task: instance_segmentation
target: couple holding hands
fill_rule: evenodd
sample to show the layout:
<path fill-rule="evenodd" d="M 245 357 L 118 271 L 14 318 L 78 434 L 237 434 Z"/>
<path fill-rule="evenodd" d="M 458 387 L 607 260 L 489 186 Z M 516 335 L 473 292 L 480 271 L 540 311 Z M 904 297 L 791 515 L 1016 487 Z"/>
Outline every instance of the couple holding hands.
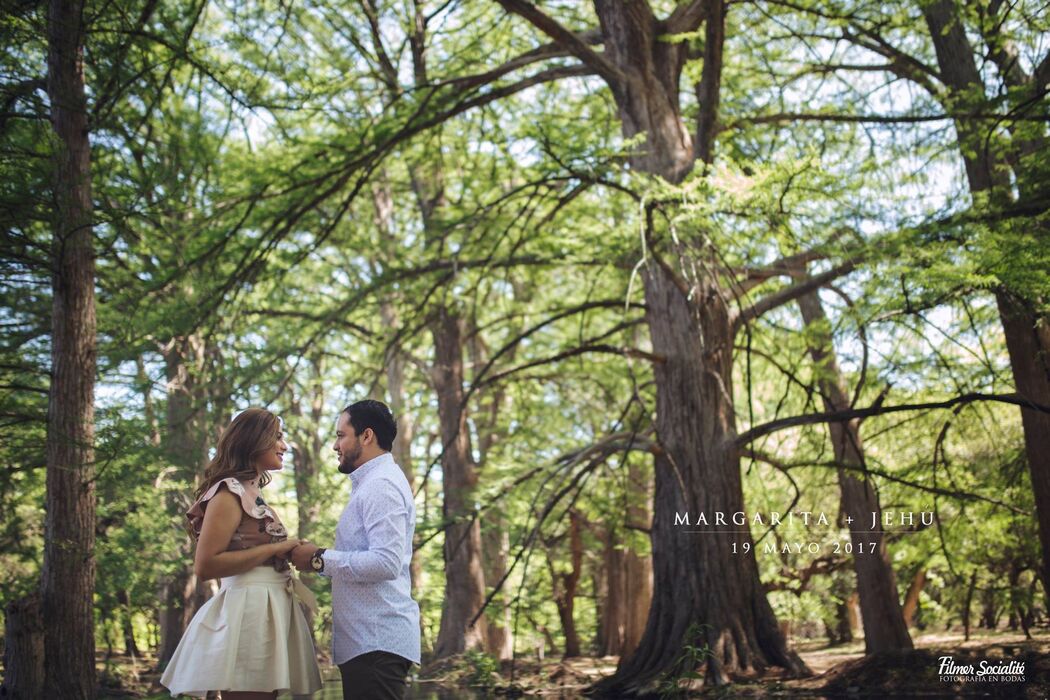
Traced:
<path fill-rule="evenodd" d="M 333 636 L 332 661 L 340 668 L 344 699 L 401 699 L 411 664 L 420 662 L 419 606 L 411 597 L 409 573 L 416 516 L 412 490 L 390 452 L 397 429 L 389 408 L 379 401 L 365 400 L 347 406 L 338 417 L 333 447 L 339 458 L 339 471 L 352 479 L 352 494 L 339 520 L 333 546 L 326 548 L 305 541 L 289 539 L 282 522 L 260 493 L 270 479 L 269 472 L 281 470 L 287 448 L 280 419 L 265 409 L 251 408 L 237 415 L 221 436 L 187 516 L 196 544 L 193 570 L 200 579 L 221 578 L 221 588 L 194 615 L 159 682 L 173 694 L 203 697 L 210 691 L 222 691 L 223 700 L 273 700 L 280 691 L 307 698 L 322 687 L 308 617 L 317 609 L 313 593 L 292 574 L 290 565 L 332 580 Z"/>

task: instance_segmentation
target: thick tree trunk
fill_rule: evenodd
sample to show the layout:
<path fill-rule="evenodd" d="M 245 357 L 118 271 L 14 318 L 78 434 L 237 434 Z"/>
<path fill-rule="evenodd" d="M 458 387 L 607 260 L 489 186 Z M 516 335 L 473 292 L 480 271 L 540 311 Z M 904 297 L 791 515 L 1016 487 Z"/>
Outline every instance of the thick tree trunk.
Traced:
<path fill-rule="evenodd" d="M 498 421 L 508 400 L 504 385 L 491 390 L 481 390 L 474 393 L 474 403 L 478 409 L 472 414 L 477 433 L 478 473 L 482 473 L 491 451 L 504 433 Z M 480 518 L 483 544 L 483 563 L 485 579 L 490 586 L 502 581 L 506 572 L 507 560 L 510 549 L 508 529 L 504 513 L 498 509 L 490 509 Z M 494 595 L 486 610 L 487 638 L 487 652 L 499 660 L 513 659 L 513 615 L 507 590 L 508 584 L 504 583 L 503 589 Z M 486 366 L 489 360 L 488 350 L 478 329 L 471 326 L 468 347 L 470 360 L 475 368 Z M 512 278 L 515 299 L 520 301 L 528 294 Z M 518 350 L 513 347 L 504 358 L 508 362 L 513 362 Z M 524 329 L 511 329 L 511 336 Z"/>
<path fill-rule="evenodd" d="M 316 453 L 311 453 L 308 444 L 302 444 L 302 448 L 296 451 L 294 457 L 294 480 L 296 495 L 296 503 L 298 522 L 298 538 L 308 540 L 312 537 L 313 527 L 320 509 L 318 503 L 313 497 L 314 488 L 317 472 Z M 294 409 L 291 414 L 296 415 Z"/>
<path fill-rule="evenodd" d="M 506 561 L 510 546 L 507 524 L 502 513 L 493 508 L 482 515 L 481 526 L 483 553 L 484 573 L 486 582 L 496 583 L 503 579 L 506 572 Z M 509 660 L 513 657 L 513 632 L 512 609 L 508 603 L 505 586 L 503 591 L 497 593 L 489 605 L 486 616 L 487 624 L 487 652 L 500 661 Z"/>
<path fill-rule="evenodd" d="M 55 214 L 52 259 L 53 306 L 51 348 L 52 367 L 48 409 L 45 547 L 42 578 L 46 695 L 71 700 L 93 697 L 96 685 L 93 598 L 95 581 L 94 391 L 96 369 L 95 260 L 93 245 L 89 128 L 83 69 L 83 4 L 77 0 L 51 0 L 48 13 L 48 88 L 52 125 L 57 136 L 54 187 Z"/>
<path fill-rule="evenodd" d="M 152 381 L 146 371 L 144 359 L 140 356 L 135 358 L 136 368 L 136 378 L 143 401 L 143 416 L 149 431 L 149 444 L 158 448 L 161 444 L 160 431 L 156 416 L 152 394 Z"/>
<path fill-rule="evenodd" d="M 837 470 L 841 496 L 841 506 L 850 527 L 850 540 L 856 549 L 853 558 L 865 634 L 865 650 L 867 654 L 913 648 L 913 644 L 901 610 L 895 577 L 880 524 L 875 531 L 863 525 L 875 513 L 881 524 L 881 507 L 872 482 L 864 476 L 865 462 L 858 421 L 828 423 L 836 462 L 843 466 Z M 834 352 L 827 317 L 816 291 L 800 296 L 798 303 L 805 323 L 818 339 L 810 348 L 826 410 L 830 412 L 850 409 L 850 404 Z M 795 278 L 800 283 L 806 276 L 800 275 Z M 861 471 L 848 470 L 845 466 L 854 467 Z"/>
<path fill-rule="evenodd" d="M 806 671 L 803 662 L 787 646 L 761 583 L 754 557 L 733 555 L 733 544 L 753 543 L 748 532 L 721 535 L 683 533 L 672 524 L 676 512 L 744 511 L 744 506 L 732 400 L 732 359 L 733 333 L 723 291 L 711 280 L 690 279 L 686 290 L 666 266 L 651 260 L 644 276 L 646 315 L 654 354 L 664 359 L 656 365 L 656 432 L 664 453 L 657 458 L 653 526 L 653 597 L 646 628 L 637 650 L 621 662 L 616 674 L 595 686 L 595 693 L 624 695 L 646 689 L 667 671 L 677 671 L 683 645 L 708 646 L 707 681 L 716 684 L 728 682 L 733 674 L 779 665 L 797 674 Z M 691 140 L 680 119 L 678 86 L 686 45 L 659 40 L 660 25 L 643 0 L 594 0 L 604 39 L 603 55 L 623 76 L 610 82 L 626 139 L 645 133 L 645 146 L 631 157 L 631 167 L 678 183 L 692 167 L 694 158 Z M 687 270 L 702 252 L 684 247 L 673 252 Z"/>
<path fill-rule="evenodd" d="M 676 513 L 704 513 L 745 511 L 738 455 L 732 443 L 735 435 L 731 382 L 731 334 L 728 312 L 713 289 L 704 290 L 698 297 L 707 301 L 699 319 L 682 291 L 661 268 L 652 265 L 646 275 L 646 305 L 654 352 L 665 360 L 656 366 L 657 400 L 657 436 L 666 453 L 657 460 L 652 540 L 654 577 L 653 600 L 645 632 L 636 652 L 622 663 L 612 681 L 598 685 L 599 691 L 636 692 L 667 670 L 683 671 L 676 667 L 684 643 L 711 649 L 706 668 L 709 683 L 727 683 L 732 675 L 778 665 L 800 674 L 805 669 L 799 657 L 788 650 L 759 578 L 755 558 L 733 554 L 733 546 L 754 545 L 749 532 L 698 535 L 683 532 L 672 523 Z"/>
<path fill-rule="evenodd" d="M 1045 319 L 1039 318 L 1028 303 L 1001 290 L 997 295 L 998 308 L 1002 321 L 1016 389 L 1020 395 L 1037 404 L 1050 405 L 1050 330 Z M 1022 408 L 1021 413 L 1029 472 L 1035 497 L 1036 515 L 1042 555 L 1039 573 L 1046 596 L 1050 600 L 1050 415 L 1034 409 Z"/>
<path fill-rule="evenodd" d="M 480 522 L 475 516 L 473 493 L 477 479 L 463 404 L 463 387 L 464 373 L 460 318 L 451 310 L 442 306 L 437 312 L 432 328 L 435 351 L 434 382 L 438 395 L 438 407 L 443 449 L 442 454 L 443 516 L 447 524 L 444 537 L 444 555 L 446 579 L 441 625 L 435 649 L 435 658 L 441 658 L 470 649 L 486 648 L 487 626 L 482 618 L 472 625 L 471 621 L 482 607 L 485 597 L 485 582 L 481 559 Z"/>
<path fill-rule="evenodd" d="M 35 700 L 43 696 L 44 682 L 44 630 L 39 593 L 33 593 L 22 598 L 9 602 L 5 609 L 4 652 L 4 673 L 3 684 L 0 688 L 0 697 L 16 700 Z"/>
<path fill-rule="evenodd" d="M 485 589 L 480 522 L 474 515 L 473 491 L 477 481 L 477 468 L 473 458 L 467 426 L 463 387 L 464 377 L 461 319 L 453 308 L 442 303 L 431 323 L 435 357 L 432 375 L 437 394 L 442 441 L 442 471 L 443 513 L 446 524 L 444 535 L 445 587 L 441 624 L 435 647 L 436 659 L 467 650 L 487 647 L 487 625 L 483 617 L 470 624 L 484 604 Z M 439 151 L 410 165 L 409 172 L 421 219 L 427 250 L 437 255 L 443 254 L 447 235 L 439 216 L 446 203 L 443 166 Z M 422 2 L 415 2 L 413 32 L 410 38 L 414 83 L 421 88 L 428 84 L 426 44 L 427 18 Z M 388 100 L 396 99 L 400 91 L 395 70 L 386 74 Z M 381 208 L 392 200 L 377 198 L 377 214 L 384 219 Z M 377 50 L 383 52 L 381 39 L 377 30 L 372 36 Z"/>
<path fill-rule="evenodd" d="M 636 649 L 644 632 L 652 599 L 653 576 L 651 556 L 641 555 L 628 545 L 629 539 L 626 531 L 617 527 L 607 529 L 602 535 L 602 593 L 598 623 L 599 631 L 597 648 L 602 656 L 628 656 Z M 626 524 L 647 529 L 651 528 L 652 474 L 632 459 L 627 463 L 627 482 L 624 486 L 627 497 L 625 508 Z"/>

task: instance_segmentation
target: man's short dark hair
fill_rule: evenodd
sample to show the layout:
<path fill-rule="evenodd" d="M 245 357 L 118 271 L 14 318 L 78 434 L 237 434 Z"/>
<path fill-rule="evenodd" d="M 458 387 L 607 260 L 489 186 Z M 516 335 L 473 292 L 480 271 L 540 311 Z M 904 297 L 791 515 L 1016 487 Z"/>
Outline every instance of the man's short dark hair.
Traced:
<path fill-rule="evenodd" d="M 388 406 L 382 402 L 376 400 L 366 399 L 348 405 L 344 410 L 355 433 L 359 436 L 367 429 L 371 428 L 376 436 L 379 447 L 384 450 L 390 451 L 397 432 L 396 422 Z"/>

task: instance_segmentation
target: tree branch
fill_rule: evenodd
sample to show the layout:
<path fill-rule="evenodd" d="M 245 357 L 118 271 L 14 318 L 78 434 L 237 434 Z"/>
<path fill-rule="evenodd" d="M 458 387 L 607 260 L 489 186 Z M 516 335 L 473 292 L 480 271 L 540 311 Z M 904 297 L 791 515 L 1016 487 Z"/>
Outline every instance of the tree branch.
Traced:
<path fill-rule="evenodd" d="M 398 73 L 391 60 L 383 42 L 379 26 L 378 12 L 372 0 L 360 0 L 361 6 L 368 20 L 375 53 L 380 66 L 381 74 L 384 82 L 391 93 L 395 94 L 399 92 Z"/>
<path fill-rule="evenodd" d="M 885 471 L 869 466 L 836 461 L 818 462 L 805 461 L 789 463 L 781 461 L 767 454 L 747 446 L 742 452 L 759 461 L 767 463 L 785 474 L 793 469 L 814 467 L 839 469 L 877 476 L 899 484 L 925 492 L 964 500 L 981 501 L 1021 514 L 1027 514 L 1024 510 L 1003 502 L 979 494 L 962 491 L 954 491 L 934 486 L 929 486 L 896 476 Z"/>
<path fill-rule="evenodd" d="M 952 408 L 956 406 L 981 401 L 989 401 L 1005 403 L 1050 414 L 1050 407 L 1033 402 L 1017 394 L 988 394 L 972 392 L 943 401 L 936 402 L 904 404 L 885 406 L 879 400 L 867 408 L 852 409 L 789 417 L 768 422 L 750 429 L 739 435 L 732 441 L 735 446 L 742 447 L 761 437 L 786 428 L 807 425 L 834 422 L 843 422 L 896 412 Z"/>
<path fill-rule="evenodd" d="M 566 350 L 549 357 L 537 359 L 507 370 L 494 374 L 487 379 L 473 386 L 480 387 L 487 386 L 519 372 L 535 367 L 553 363 L 572 357 L 587 353 L 610 354 L 627 357 L 635 357 L 647 360 L 654 363 L 660 363 L 665 361 L 664 357 L 637 349 L 598 343 L 590 343 Z M 641 320 L 625 325 L 636 325 Z"/>
<path fill-rule="evenodd" d="M 576 34 L 568 30 L 527 0 L 496 0 L 507 11 L 518 15 L 525 19 L 591 68 L 611 85 L 621 85 L 627 80 L 620 70 L 601 55 L 593 50 Z"/>
<path fill-rule="evenodd" d="M 923 123 L 943 120 L 1007 122 L 1012 121 L 1039 122 L 1049 122 L 1050 118 L 1040 115 L 1008 115 L 992 112 L 972 112 L 955 115 L 942 114 L 928 115 L 856 115 L 808 113 L 778 113 L 739 118 L 721 127 L 720 131 L 738 129 L 748 125 L 777 123 L 788 121 L 806 122 L 806 121 L 852 123 L 901 124 Z"/>
<path fill-rule="evenodd" d="M 762 267 L 752 268 L 745 268 L 742 272 L 744 279 L 734 284 L 734 287 L 742 293 L 745 293 L 774 277 L 789 276 L 808 263 L 829 257 L 829 253 L 823 250 L 813 249 L 784 257 Z"/>
<path fill-rule="evenodd" d="M 710 14 L 709 2 L 705 0 L 692 0 L 684 5 L 678 5 L 675 9 L 661 25 L 659 33 L 671 35 L 683 34 L 696 31 Z M 722 0 L 713 0 L 718 3 Z"/>
<path fill-rule="evenodd" d="M 809 278 L 804 282 L 790 286 L 762 298 L 750 306 L 735 313 L 732 319 L 732 328 L 734 335 L 742 325 L 756 319 L 766 312 L 790 302 L 807 293 L 817 289 L 832 281 L 852 271 L 857 264 L 857 260 L 849 260 L 825 272 Z"/>
<path fill-rule="evenodd" d="M 561 44 L 557 42 L 551 42 L 524 53 L 490 70 L 477 74 L 453 78 L 431 84 L 427 87 L 438 87 L 448 84 L 455 85 L 460 88 L 467 89 L 489 83 L 515 70 L 549 58 L 556 58 L 570 55 L 569 51 Z M 602 44 L 603 37 L 598 29 L 590 29 L 577 34 L 578 39 L 588 45 Z"/>

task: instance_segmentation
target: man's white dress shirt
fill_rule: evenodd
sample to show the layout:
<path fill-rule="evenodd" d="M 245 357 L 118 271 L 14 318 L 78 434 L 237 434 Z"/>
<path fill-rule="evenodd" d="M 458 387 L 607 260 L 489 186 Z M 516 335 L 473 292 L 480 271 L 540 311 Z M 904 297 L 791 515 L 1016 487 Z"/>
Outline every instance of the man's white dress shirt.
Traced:
<path fill-rule="evenodd" d="M 418 604 L 411 598 L 410 569 L 413 536 L 416 519 L 413 495 L 406 478 L 390 453 L 384 453 L 351 471 L 352 490 L 349 501 L 340 518 L 337 528 L 334 548 L 323 552 L 324 574 L 332 578 L 332 602 L 334 618 L 333 659 L 336 666 L 364 653 L 380 650 L 396 654 L 416 663 L 420 663 L 420 622 Z"/>

